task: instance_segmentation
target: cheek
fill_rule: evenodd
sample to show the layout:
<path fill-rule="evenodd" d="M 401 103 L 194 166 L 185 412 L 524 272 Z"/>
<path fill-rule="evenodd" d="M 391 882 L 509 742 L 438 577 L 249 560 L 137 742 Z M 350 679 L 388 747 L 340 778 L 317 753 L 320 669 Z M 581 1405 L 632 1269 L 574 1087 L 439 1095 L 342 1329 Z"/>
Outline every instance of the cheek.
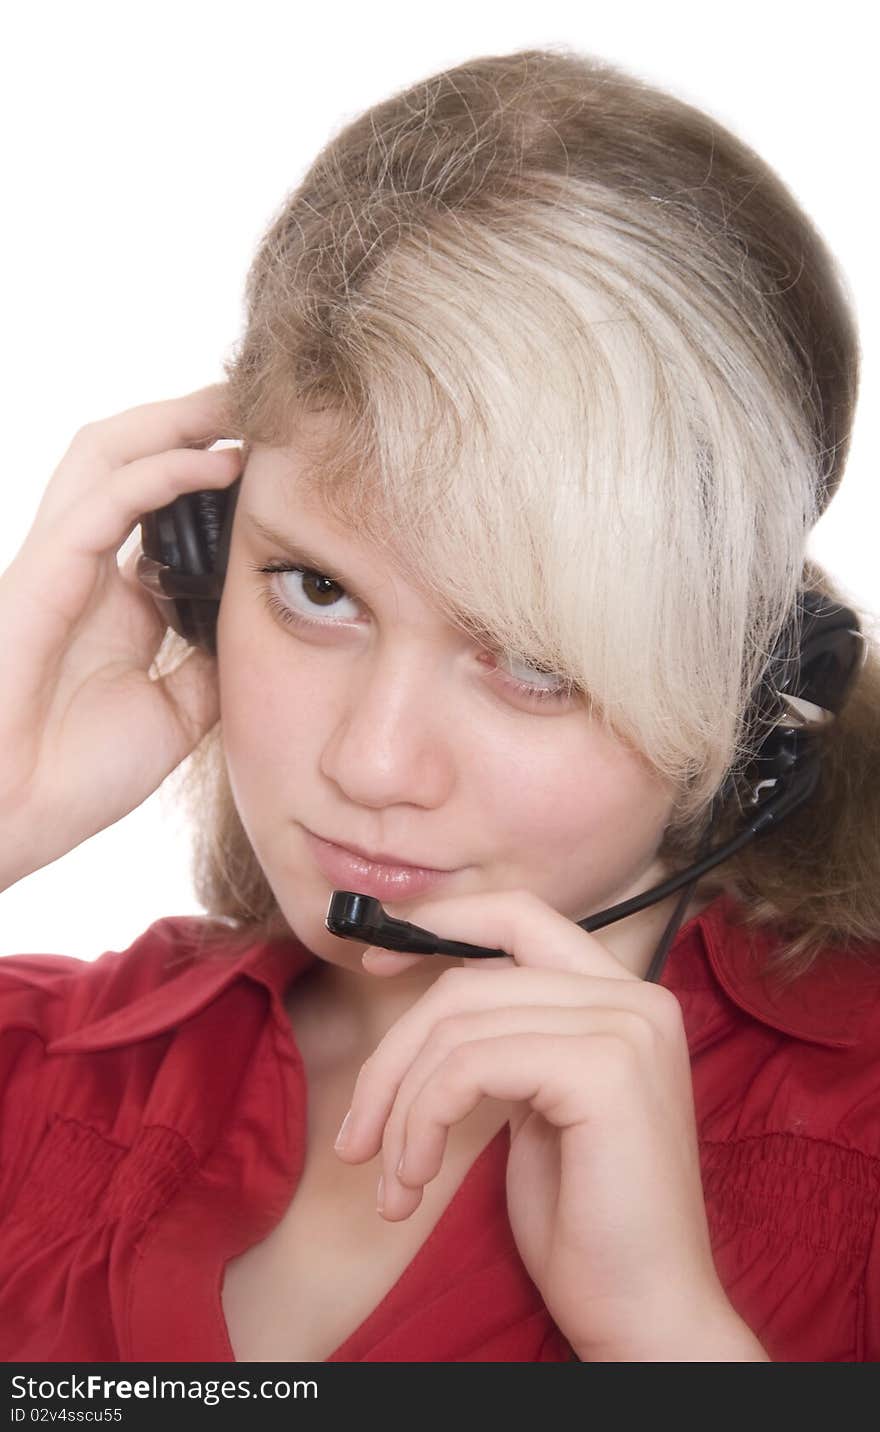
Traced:
<path fill-rule="evenodd" d="M 285 671 L 274 654 L 270 662 L 254 642 L 237 648 L 230 646 L 220 653 L 219 682 L 223 741 L 231 776 L 243 789 L 270 784 L 277 794 L 290 789 L 290 784 L 314 761 L 329 714 L 321 707 L 326 698 L 319 683 L 310 683 L 301 672 Z"/>
<path fill-rule="evenodd" d="M 574 730 L 559 723 L 557 733 L 549 732 L 547 742 L 533 748 L 525 759 L 521 750 L 496 753 L 487 770 L 480 804 L 492 826 L 522 856 L 527 853 L 536 869 L 557 870 L 578 865 L 578 856 L 588 858 L 592 870 L 612 870 L 655 849 L 669 817 L 670 796 L 647 766 L 622 745 L 595 731 Z"/>
<path fill-rule="evenodd" d="M 316 693 L 289 659 L 290 654 L 268 628 L 260 610 L 249 609 L 240 592 L 232 588 L 224 596 L 217 628 L 218 680 L 222 737 L 231 784 L 239 806 L 274 788 L 275 796 L 286 792 L 307 757 L 310 734 L 320 730 L 321 714 L 315 708 Z"/>

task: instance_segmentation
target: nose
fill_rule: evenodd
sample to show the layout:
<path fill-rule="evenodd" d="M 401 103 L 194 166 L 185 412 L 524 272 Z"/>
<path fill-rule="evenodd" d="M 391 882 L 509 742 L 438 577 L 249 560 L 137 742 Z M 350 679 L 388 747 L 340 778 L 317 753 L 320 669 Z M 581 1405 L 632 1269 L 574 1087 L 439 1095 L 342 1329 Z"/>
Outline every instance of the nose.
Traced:
<path fill-rule="evenodd" d="M 455 782 L 454 736 L 455 722 L 449 699 L 441 693 L 442 680 L 435 657 L 412 649 L 405 653 L 399 648 L 372 655 L 365 664 L 357 663 L 347 672 L 341 696 L 339 717 L 324 747 L 320 763 L 321 773 L 336 783 L 350 802 L 377 809 L 400 803 L 434 808 L 445 802 Z"/>

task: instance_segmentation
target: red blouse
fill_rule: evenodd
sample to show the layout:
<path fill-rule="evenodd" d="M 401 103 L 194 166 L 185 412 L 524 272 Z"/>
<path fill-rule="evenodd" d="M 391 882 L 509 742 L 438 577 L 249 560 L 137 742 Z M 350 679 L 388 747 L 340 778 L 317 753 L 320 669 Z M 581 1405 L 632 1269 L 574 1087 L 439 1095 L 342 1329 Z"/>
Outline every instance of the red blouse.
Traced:
<path fill-rule="evenodd" d="M 130 947 L 89 962 L 62 955 L 22 954 L 0 958 L 0 1358 L 5 1361 L 235 1361 L 220 1303 L 225 1262 L 269 1234 L 294 1196 L 304 1157 L 306 1078 L 282 1000 L 290 984 L 316 958 L 295 939 L 255 944 L 238 958 L 198 955 L 199 916 L 158 919 Z M 760 977 L 761 958 L 778 936 L 738 926 L 733 898 L 723 894 L 679 931 L 661 980 L 682 1004 L 691 1054 L 705 1194 L 716 1265 L 731 1303 L 775 1361 L 880 1361 L 880 967 L 824 965 L 782 991 Z M 561 1361 L 572 1352 L 520 1262 L 506 1216 L 505 1171 L 510 1136 L 506 1125 L 480 1154 L 422 1248 L 383 1300 L 328 1361 Z"/>

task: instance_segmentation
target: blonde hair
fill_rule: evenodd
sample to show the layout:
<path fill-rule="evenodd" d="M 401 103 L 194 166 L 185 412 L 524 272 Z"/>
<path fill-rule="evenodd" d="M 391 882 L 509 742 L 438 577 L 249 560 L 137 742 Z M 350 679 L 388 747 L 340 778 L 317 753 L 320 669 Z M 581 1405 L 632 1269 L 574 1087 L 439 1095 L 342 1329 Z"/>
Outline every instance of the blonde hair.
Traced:
<path fill-rule="evenodd" d="M 268 226 L 248 275 L 246 330 L 225 366 L 238 435 L 248 444 L 297 445 L 308 457 L 307 481 L 330 513 L 379 546 L 450 620 L 512 656 L 564 674 L 583 691 L 590 716 L 645 758 L 679 795 L 659 856 L 678 869 L 690 863 L 705 831 L 712 796 L 749 761 L 745 720 L 770 654 L 806 583 L 856 608 L 865 630 L 873 619 L 805 556 L 805 539 L 839 484 L 849 443 L 860 367 L 856 328 L 842 277 L 820 235 L 767 164 L 709 115 L 603 61 L 557 46 L 477 59 L 427 78 L 370 109 L 334 135 Z M 847 706 L 830 733 L 820 787 L 806 808 L 711 873 L 699 891 L 730 890 L 743 905 L 745 922 L 787 927 L 778 962 L 797 975 L 830 943 L 841 949 L 880 935 L 877 707 L 880 663 L 874 643 Z M 288 930 L 235 810 L 216 727 L 189 761 L 178 790 L 195 822 L 194 882 L 205 911 L 249 939 Z M 317 411 L 334 418 L 331 435 L 318 445 L 307 421 Z M 740 828 L 733 805 L 716 828 L 719 838 Z"/>

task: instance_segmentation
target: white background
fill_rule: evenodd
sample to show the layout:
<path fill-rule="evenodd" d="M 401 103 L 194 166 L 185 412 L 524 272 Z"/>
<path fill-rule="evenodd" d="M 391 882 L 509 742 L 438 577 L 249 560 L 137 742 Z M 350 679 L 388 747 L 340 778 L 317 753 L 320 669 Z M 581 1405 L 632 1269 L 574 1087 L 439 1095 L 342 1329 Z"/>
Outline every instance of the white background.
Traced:
<path fill-rule="evenodd" d="M 358 112 L 418 79 L 476 56 L 561 42 L 617 63 L 714 114 L 768 159 L 819 227 L 842 267 L 860 324 L 863 360 L 860 408 L 845 482 L 808 547 L 863 609 L 880 613 L 880 585 L 874 553 L 879 501 L 873 474 L 877 444 L 878 291 L 875 254 L 877 98 L 871 7 L 849 0 L 834 5 L 753 3 L 721 7 L 681 0 L 612 3 L 445 3 L 437 9 L 373 0 L 369 4 L 215 3 L 164 0 L 142 5 L 78 2 L 21 5 L 4 25 L 0 125 L 4 137 L 2 259 L 3 522 L 0 526 L 0 571 L 11 561 L 29 527 L 45 485 L 78 427 L 137 404 L 182 394 L 222 377 L 221 360 L 239 334 L 245 273 L 265 224 L 330 135 Z M 189 881 L 187 834 L 160 791 L 124 820 L 0 895 L 0 954 L 39 950 L 94 957 L 107 948 L 123 949 L 157 917 L 200 912 Z"/>

